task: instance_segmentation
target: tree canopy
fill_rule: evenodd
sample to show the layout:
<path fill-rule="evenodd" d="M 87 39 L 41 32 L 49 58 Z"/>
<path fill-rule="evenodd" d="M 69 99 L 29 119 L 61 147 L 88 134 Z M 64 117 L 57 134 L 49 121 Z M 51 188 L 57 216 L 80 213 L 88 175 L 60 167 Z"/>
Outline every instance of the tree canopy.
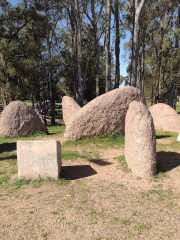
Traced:
<path fill-rule="evenodd" d="M 141 10 L 141 14 L 138 20 L 139 28 L 135 28 L 135 15 L 138 10 L 136 0 L 37 0 L 22 0 L 13 7 L 8 0 L 1 0 L 0 5 L 0 81 L 1 97 L 4 107 L 9 101 L 30 99 L 41 102 L 50 99 L 52 109 L 55 100 L 65 95 L 71 96 L 82 106 L 84 100 L 90 101 L 104 92 L 119 87 L 119 83 L 130 84 L 130 77 L 135 69 L 137 73 L 135 78 L 136 86 L 142 90 L 147 98 L 152 98 L 152 89 L 154 94 L 153 103 L 165 102 L 175 108 L 174 100 L 179 90 L 179 79 L 180 51 L 179 47 L 180 21 L 180 0 L 176 1 L 167 0 L 163 1 L 151 0 L 142 1 L 144 6 Z M 128 63 L 127 76 L 122 76 L 119 67 L 121 62 L 120 51 L 128 59 L 137 57 L 136 65 Z M 137 29 L 136 44 L 136 50 L 132 52 L 133 46 L 134 29 Z M 121 41 L 126 35 L 126 42 L 122 48 Z"/>

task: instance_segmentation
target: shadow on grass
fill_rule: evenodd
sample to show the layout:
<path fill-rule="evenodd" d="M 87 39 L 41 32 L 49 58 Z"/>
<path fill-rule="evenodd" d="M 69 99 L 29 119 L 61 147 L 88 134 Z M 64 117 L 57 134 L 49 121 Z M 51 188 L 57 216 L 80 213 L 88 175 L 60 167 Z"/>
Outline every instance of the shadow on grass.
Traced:
<path fill-rule="evenodd" d="M 113 163 L 106 161 L 105 161 L 102 159 L 89 159 L 88 161 L 101 166 L 104 166 L 113 164 Z"/>
<path fill-rule="evenodd" d="M 157 152 L 157 173 L 162 172 L 166 172 L 171 170 L 179 166 L 180 164 L 180 154 L 175 152 L 170 152 L 160 151 L 162 152 Z"/>
<path fill-rule="evenodd" d="M 0 157 L 0 161 L 8 160 L 12 160 L 17 159 L 17 156 L 15 155 L 11 155 L 13 156 L 4 157 Z"/>
<path fill-rule="evenodd" d="M 160 136 L 156 136 L 156 139 L 166 138 L 174 136 L 172 135 L 158 135 Z"/>
<path fill-rule="evenodd" d="M 0 144 L 0 154 L 4 152 L 8 152 L 16 150 L 16 142 L 11 142 L 13 143 L 4 143 Z"/>
<path fill-rule="evenodd" d="M 63 173 L 63 177 L 67 180 L 74 180 L 90 176 L 97 174 L 97 173 L 91 166 L 87 165 L 78 165 L 74 166 L 63 166 L 62 169 Z"/>

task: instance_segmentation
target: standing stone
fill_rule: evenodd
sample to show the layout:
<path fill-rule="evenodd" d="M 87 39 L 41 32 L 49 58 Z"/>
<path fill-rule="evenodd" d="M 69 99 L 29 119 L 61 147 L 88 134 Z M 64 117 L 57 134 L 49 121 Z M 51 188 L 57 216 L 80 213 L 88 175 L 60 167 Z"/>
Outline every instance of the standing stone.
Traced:
<path fill-rule="evenodd" d="M 46 133 L 48 133 L 48 131 L 43 122 L 32 108 L 25 103 L 20 101 L 13 101 L 7 106 L 5 108 L 2 113 L 0 124 L 0 135 L 3 136 L 9 136 L 13 137 L 18 136 L 27 135 L 37 131 L 42 131 Z"/>
<path fill-rule="evenodd" d="M 69 122 L 78 111 L 78 110 L 82 108 L 74 101 L 74 99 L 68 96 L 64 96 L 62 100 L 62 105 L 63 119 L 66 126 L 67 126 Z"/>
<path fill-rule="evenodd" d="M 180 115 L 170 106 L 166 104 L 160 103 L 159 103 L 150 107 L 149 110 L 153 118 L 154 125 L 156 130 L 170 131 L 178 133 L 180 133 Z"/>
<path fill-rule="evenodd" d="M 143 94 L 139 89 L 133 87 L 127 86 L 129 87 L 124 87 L 110 91 L 98 97 L 91 101 L 77 112 L 68 124 L 66 128 L 64 136 L 65 140 L 78 140 L 92 137 L 97 136 L 104 137 L 109 134 L 116 133 L 120 133 L 124 134 L 125 130 L 125 116 L 128 109 L 130 103 L 135 100 L 139 101 L 146 105 L 146 101 Z"/>
<path fill-rule="evenodd" d="M 47 178 L 49 177 L 58 180 L 61 169 L 61 146 L 59 141 L 53 140 L 48 140 L 46 141 L 17 141 L 17 152 L 18 174 L 18 178 L 30 179 Z"/>
<path fill-rule="evenodd" d="M 140 102 L 134 101 L 130 104 L 126 115 L 125 124 L 125 155 L 128 166 L 136 176 L 143 178 L 147 178 L 152 176 L 156 174 L 156 138 L 154 126 L 152 117 L 146 106 Z"/>

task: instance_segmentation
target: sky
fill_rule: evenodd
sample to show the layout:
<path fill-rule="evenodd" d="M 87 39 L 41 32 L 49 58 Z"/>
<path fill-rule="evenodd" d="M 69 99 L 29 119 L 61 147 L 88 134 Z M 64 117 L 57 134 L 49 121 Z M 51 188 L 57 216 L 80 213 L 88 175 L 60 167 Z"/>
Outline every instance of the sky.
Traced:
<path fill-rule="evenodd" d="M 127 41 L 127 40 L 128 36 L 127 38 L 123 39 L 125 40 L 121 39 L 120 48 L 120 75 L 125 76 L 123 77 L 127 76 L 126 67 L 127 69 L 128 62 L 127 64 L 127 59 L 125 59 L 125 53 L 123 47 L 125 41 Z M 19 2 L 21 1 L 19 0 L 9 0 L 9 1 L 13 7 L 15 5 Z M 124 86 L 124 84 L 120 84 L 122 85 L 120 87 Z M 112 45 L 112 41 L 113 42 L 111 38 L 111 45 Z M 114 48 L 114 46 L 112 46 L 112 47 Z"/>

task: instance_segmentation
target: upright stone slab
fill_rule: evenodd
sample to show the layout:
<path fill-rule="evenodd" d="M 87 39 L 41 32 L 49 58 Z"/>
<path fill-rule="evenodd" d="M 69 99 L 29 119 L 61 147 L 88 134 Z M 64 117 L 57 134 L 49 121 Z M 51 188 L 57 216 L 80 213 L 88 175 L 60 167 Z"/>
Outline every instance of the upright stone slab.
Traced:
<path fill-rule="evenodd" d="M 140 102 L 134 101 L 130 104 L 126 115 L 125 124 L 125 156 L 128 166 L 136 176 L 143 178 L 147 178 L 152 176 L 156 174 L 156 138 L 154 126 L 152 117 L 146 106 Z"/>
<path fill-rule="evenodd" d="M 69 122 L 76 114 L 81 108 L 74 100 L 74 99 L 68 96 L 64 96 L 62 99 L 62 105 L 63 119 L 66 126 L 67 126 Z"/>
<path fill-rule="evenodd" d="M 58 179 L 61 169 L 61 146 L 59 141 L 52 140 L 48 140 L 46 141 L 17 141 L 17 151 L 18 173 L 18 178 L 32 179 L 45 178 L 51 177 L 52 178 L 56 180 Z"/>

